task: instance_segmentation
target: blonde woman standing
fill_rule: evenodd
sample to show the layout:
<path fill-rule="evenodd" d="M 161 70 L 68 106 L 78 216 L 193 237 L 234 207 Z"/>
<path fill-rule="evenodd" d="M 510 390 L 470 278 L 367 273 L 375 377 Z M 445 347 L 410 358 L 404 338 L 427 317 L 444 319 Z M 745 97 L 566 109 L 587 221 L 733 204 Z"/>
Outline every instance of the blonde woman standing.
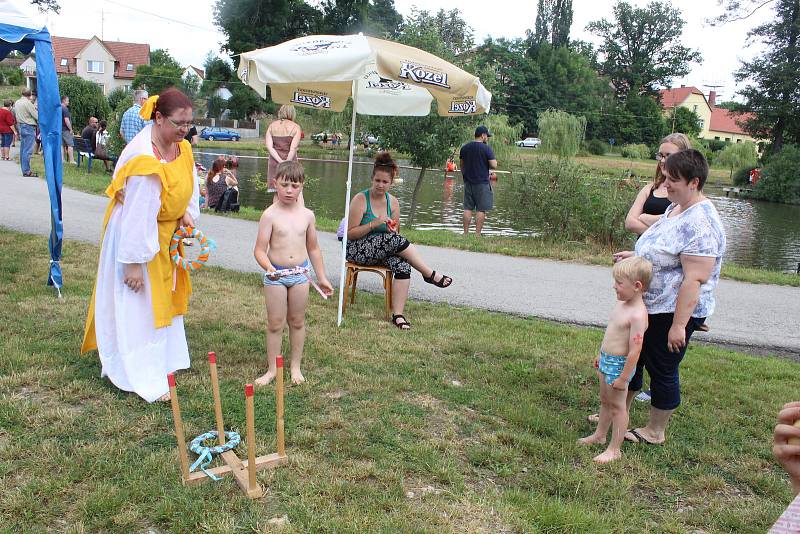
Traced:
<path fill-rule="evenodd" d="M 269 192 L 275 192 L 275 179 L 278 165 L 283 162 L 297 160 L 297 150 L 300 142 L 302 129 L 294 120 L 297 114 L 293 105 L 283 105 L 278 109 L 277 119 L 268 126 L 265 137 L 265 142 L 269 157 L 267 175 Z"/>

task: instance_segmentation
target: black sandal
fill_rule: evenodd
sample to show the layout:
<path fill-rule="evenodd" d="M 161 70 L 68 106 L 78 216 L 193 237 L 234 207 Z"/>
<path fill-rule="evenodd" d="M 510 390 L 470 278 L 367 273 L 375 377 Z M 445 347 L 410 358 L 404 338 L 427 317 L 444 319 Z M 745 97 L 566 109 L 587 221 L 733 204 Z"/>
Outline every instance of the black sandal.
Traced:
<path fill-rule="evenodd" d="M 452 278 L 443 274 L 438 282 L 433 279 L 435 279 L 436 271 L 434 270 L 428 278 L 423 276 L 423 280 L 427 283 L 434 285 L 441 288 L 445 288 L 449 286 L 452 282 Z"/>
<path fill-rule="evenodd" d="M 402 330 L 407 330 L 411 328 L 411 323 L 401 314 L 393 314 L 391 323 L 398 328 Z"/>

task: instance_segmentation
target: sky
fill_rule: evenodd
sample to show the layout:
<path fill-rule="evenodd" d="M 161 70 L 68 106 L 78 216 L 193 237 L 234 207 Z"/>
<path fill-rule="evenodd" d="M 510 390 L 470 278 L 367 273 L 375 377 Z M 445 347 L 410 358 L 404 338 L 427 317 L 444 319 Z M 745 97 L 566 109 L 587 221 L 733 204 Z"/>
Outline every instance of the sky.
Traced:
<path fill-rule="evenodd" d="M 94 34 L 104 39 L 130 42 L 149 43 L 152 49 L 165 47 L 181 64 L 201 67 L 209 51 L 218 54 L 225 35 L 216 29 L 213 20 L 213 0 L 60 0 L 61 15 L 47 14 L 47 21 L 51 34 L 66 37 L 91 38 Z M 740 66 L 740 59 L 750 59 L 760 50 L 757 45 L 747 46 L 746 34 L 749 29 L 769 19 L 772 14 L 770 8 L 763 8 L 748 20 L 712 28 L 704 23 L 705 19 L 719 14 L 721 10 L 716 0 L 671 0 L 671 4 L 682 13 L 687 24 L 684 30 L 684 45 L 700 51 L 703 57 L 703 64 L 691 64 L 691 73 L 684 78 L 674 80 L 673 86 L 694 85 L 707 94 L 711 86 L 717 86 L 718 100 L 738 99 L 735 95 L 737 87 L 732 74 Z M 526 29 L 534 27 L 537 0 L 424 0 L 395 0 L 396 9 L 406 17 L 417 4 L 430 11 L 460 9 L 463 17 L 473 29 L 476 41 L 481 42 L 486 36 L 511 38 L 524 37 Z M 611 17 L 613 1 L 609 0 L 573 0 L 574 18 L 570 36 L 599 44 L 599 39 L 584 30 L 590 21 Z M 633 5 L 644 6 L 648 0 L 629 0 Z"/>

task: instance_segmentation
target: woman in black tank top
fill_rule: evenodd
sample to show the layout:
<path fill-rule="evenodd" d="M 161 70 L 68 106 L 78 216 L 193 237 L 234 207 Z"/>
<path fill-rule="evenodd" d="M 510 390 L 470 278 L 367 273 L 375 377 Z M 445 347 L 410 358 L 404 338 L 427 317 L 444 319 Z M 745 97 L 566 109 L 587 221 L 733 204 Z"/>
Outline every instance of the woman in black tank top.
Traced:
<path fill-rule="evenodd" d="M 640 190 L 626 217 L 625 224 L 626 229 L 640 235 L 646 231 L 666 210 L 671 203 L 667 198 L 666 190 L 664 186 L 664 177 L 662 173 L 664 163 L 669 155 L 679 151 L 689 149 L 691 145 L 686 135 L 681 133 L 673 133 L 662 139 L 657 156 L 658 163 L 653 183 L 647 185 Z"/>

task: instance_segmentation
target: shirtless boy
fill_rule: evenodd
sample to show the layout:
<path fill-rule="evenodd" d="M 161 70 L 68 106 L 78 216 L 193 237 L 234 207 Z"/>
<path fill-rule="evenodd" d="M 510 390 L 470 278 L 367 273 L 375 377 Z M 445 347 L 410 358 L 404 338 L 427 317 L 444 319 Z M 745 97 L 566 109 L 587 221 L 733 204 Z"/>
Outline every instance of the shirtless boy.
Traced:
<path fill-rule="evenodd" d="M 607 463 L 621 458 L 621 448 L 629 419 L 626 401 L 628 385 L 636 370 L 636 366 L 642 347 L 643 337 L 648 325 L 648 314 L 642 298 L 649 285 L 652 275 L 652 264 L 644 258 L 633 256 L 618 262 L 613 266 L 614 285 L 617 301 L 609 319 L 599 354 L 594 361 L 599 376 L 601 405 L 598 424 L 593 434 L 578 440 L 578 444 L 605 444 L 610 426 L 612 430 L 611 440 L 606 450 L 592 459 L 597 463 Z"/>
<path fill-rule="evenodd" d="M 309 291 L 309 280 L 305 274 L 280 276 L 275 272 L 296 267 L 308 267 L 309 261 L 315 272 L 322 291 L 329 295 L 333 294 L 333 289 L 325 274 L 323 261 L 316 234 L 314 213 L 297 201 L 303 189 L 304 173 L 302 165 L 295 161 L 287 161 L 279 164 L 276 177 L 276 196 L 278 200 L 265 210 L 260 219 L 254 254 L 256 261 L 266 272 L 263 279 L 267 319 L 267 348 L 268 372 L 254 381 L 259 385 L 265 385 L 271 382 L 276 374 L 276 356 L 280 353 L 284 328 L 288 321 L 291 352 L 291 379 L 293 384 L 301 384 L 305 379 L 300 368 L 305 338 L 305 314 Z"/>

